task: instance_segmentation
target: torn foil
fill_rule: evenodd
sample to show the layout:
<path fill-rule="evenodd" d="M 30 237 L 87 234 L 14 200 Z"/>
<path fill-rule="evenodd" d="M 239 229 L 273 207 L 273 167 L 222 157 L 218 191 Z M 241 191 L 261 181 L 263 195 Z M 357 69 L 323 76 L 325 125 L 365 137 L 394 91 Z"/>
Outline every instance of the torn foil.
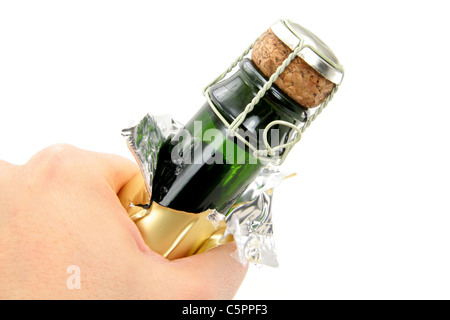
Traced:
<path fill-rule="evenodd" d="M 127 140 L 128 146 L 135 158 L 140 168 L 145 180 L 148 193 L 151 195 L 152 191 L 153 177 L 156 169 L 158 154 L 162 144 L 170 134 L 175 133 L 183 126 L 174 120 L 169 116 L 162 116 L 154 117 L 150 115 L 146 115 L 138 124 L 138 125 L 122 130 L 122 134 Z"/>
<path fill-rule="evenodd" d="M 233 236 L 237 246 L 237 251 L 234 256 L 243 264 L 247 262 L 275 267 L 278 265 L 273 235 L 272 212 L 272 206 L 273 188 L 281 182 L 288 175 L 271 166 L 267 166 L 249 186 L 229 212 L 225 215 L 214 210 L 208 218 L 215 226 L 225 218 L 227 228 L 223 237 Z M 151 195 L 154 174 L 157 164 L 158 154 L 161 146 L 167 137 L 174 134 L 183 127 L 182 125 L 169 116 L 154 117 L 147 114 L 137 125 L 123 130 L 122 134 L 127 140 L 128 145 L 136 159 L 143 175 L 148 193 Z"/>

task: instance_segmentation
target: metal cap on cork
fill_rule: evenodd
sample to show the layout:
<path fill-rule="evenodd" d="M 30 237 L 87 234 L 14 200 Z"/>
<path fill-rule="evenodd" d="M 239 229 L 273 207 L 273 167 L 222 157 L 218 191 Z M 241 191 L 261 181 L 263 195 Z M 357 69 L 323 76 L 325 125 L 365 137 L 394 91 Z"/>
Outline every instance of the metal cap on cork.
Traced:
<path fill-rule="evenodd" d="M 289 20 L 280 20 L 271 26 L 271 28 L 275 35 L 282 41 L 292 50 L 296 47 L 300 39 L 304 39 L 304 48 L 297 55 L 327 79 L 336 84 L 339 85 L 343 78 L 343 71 L 336 56 L 324 42 L 314 34 L 305 28 Z"/>
<path fill-rule="evenodd" d="M 302 46 L 296 57 L 280 76 L 275 84 L 293 99 L 303 106 L 310 108 L 320 105 L 327 97 L 331 92 L 335 86 L 340 84 L 344 74 L 343 69 L 334 53 L 331 50 L 321 39 L 305 28 L 289 20 L 279 20 L 271 26 L 271 28 L 265 32 L 255 45 L 252 52 L 252 59 L 258 67 L 267 77 L 271 76 L 293 50 L 303 41 Z"/>

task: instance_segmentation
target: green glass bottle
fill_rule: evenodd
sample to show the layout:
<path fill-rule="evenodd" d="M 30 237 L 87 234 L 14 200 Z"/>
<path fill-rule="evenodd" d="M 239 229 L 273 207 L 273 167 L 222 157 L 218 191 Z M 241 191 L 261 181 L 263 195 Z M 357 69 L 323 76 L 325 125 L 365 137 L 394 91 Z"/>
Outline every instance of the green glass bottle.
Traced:
<path fill-rule="evenodd" d="M 238 117 L 274 74 L 279 74 L 277 82 L 273 84 L 240 124 L 238 133 L 253 147 L 258 150 L 266 150 L 266 144 L 262 142 L 263 130 L 270 124 L 267 140 L 271 147 L 283 145 L 290 141 L 301 124 L 307 120 L 308 108 L 314 108 L 332 97 L 331 93 L 342 82 L 343 70 L 335 56 L 328 46 L 311 32 L 299 25 L 288 20 L 279 20 L 268 29 L 253 46 L 251 59 L 242 60 L 235 74 L 209 87 L 210 101 L 205 104 L 180 132 L 166 140 L 160 150 L 153 182 L 152 201 L 169 208 L 188 212 L 197 213 L 214 208 L 225 215 L 240 196 L 266 165 L 246 144 L 234 136 L 227 135 L 227 127 L 222 120 L 230 124 Z M 278 119 L 284 125 L 273 125 Z M 286 151 L 279 148 L 279 157 Z"/>
<path fill-rule="evenodd" d="M 176 136 L 169 137 L 160 149 L 152 192 L 152 201 L 173 209 L 196 213 L 202 212 L 208 209 L 215 209 L 225 214 L 265 166 L 242 141 L 233 136 L 227 135 L 227 129 L 223 122 L 218 118 L 207 102 Z M 282 120 L 298 126 L 307 119 L 307 108 L 301 106 L 282 91 L 273 85 L 244 120 L 238 132 L 252 145 L 259 149 L 262 147 L 262 132 L 271 121 Z M 211 100 L 223 117 L 230 123 L 239 115 L 268 80 L 254 64 L 252 60 L 244 59 L 240 64 L 237 72 L 232 76 L 212 86 L 210 92 Z M 269 130 L 268 139 L 271 146 L 286 143 L 291 136 L 293 128 L 275 125 Z"/>

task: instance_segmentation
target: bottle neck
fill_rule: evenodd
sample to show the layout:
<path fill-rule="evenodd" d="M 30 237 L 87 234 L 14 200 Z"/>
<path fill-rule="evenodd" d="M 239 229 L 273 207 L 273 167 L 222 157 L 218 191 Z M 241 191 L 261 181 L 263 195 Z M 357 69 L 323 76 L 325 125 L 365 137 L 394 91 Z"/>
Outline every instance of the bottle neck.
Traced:
<path fill-rule="evenodd" d="M 244 59 L 239 65 L 238 71 L 230 77 L 212 86 L 210 90 L 211 95 L 211 99 L 219 111 L 229 123 L 232 123 L 258 93 L 261 88 L 269 81 L 255 65 L 252 60 Z M 261 133 L 271 121 L 282 120 L 291 123 L 297 126 L 307 120 L 307 109 L 296 102 L 288 96 L 275 85 L 272 85 L 251 112 L 247 116 L 241 125 L 240 129 L 257 148 L 261 147 Z M 271 130 L 272 132 L 277 131 L 274 139 L 274 134 L 269 134 L 269 142 L 273 145 L 285 143 L 294 129 L 287 127 L 274 126 Z"/>

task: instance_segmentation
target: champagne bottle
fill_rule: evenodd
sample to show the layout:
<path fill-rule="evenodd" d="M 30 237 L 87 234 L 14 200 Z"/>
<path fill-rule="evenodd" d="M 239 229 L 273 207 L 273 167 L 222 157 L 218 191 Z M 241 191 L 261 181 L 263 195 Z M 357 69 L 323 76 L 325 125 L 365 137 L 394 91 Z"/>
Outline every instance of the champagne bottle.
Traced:
<path fill-rule="evenodd" d="M 268 162 L 253 151 L 264 147 L 264 130 L 274 121 L 283 121 L 293 125 L 289 126 L 277 124 L 271 126 L 265 137 L 271 146 L 283 145 L 296 135 L 295 127 L 299 127 L 308 120 L 308 108 L 313 108 L 321 104 L 341 81 L 343 75 L 336 57 L 326 45 L 312 33 L 300 26 L 287 20 L 281 20 L 276 23 L 258 40 L 253 48 L 251 59 L 243 59 L 234 75 L 211 86 L 208 93 L 215 111 L 207 101 L 179 133 L 168 138 L 160 149 L 152 191 L 152 201 L 169 208 L 197 214 L 211 208 L 225 214 Z M 232 123 L 266 84 L 282 63 L 299 45 L 302 40 L 302 48 L 279 76 L 241 123 L 237 132 L 247 143 L 229 131 L 223 119 L 228 123 Z M 287 150 L 283 148 L 276 155 L 279 159 Z M 220 113 L 222 119 L 217 115 L 216 111 Z"/>

